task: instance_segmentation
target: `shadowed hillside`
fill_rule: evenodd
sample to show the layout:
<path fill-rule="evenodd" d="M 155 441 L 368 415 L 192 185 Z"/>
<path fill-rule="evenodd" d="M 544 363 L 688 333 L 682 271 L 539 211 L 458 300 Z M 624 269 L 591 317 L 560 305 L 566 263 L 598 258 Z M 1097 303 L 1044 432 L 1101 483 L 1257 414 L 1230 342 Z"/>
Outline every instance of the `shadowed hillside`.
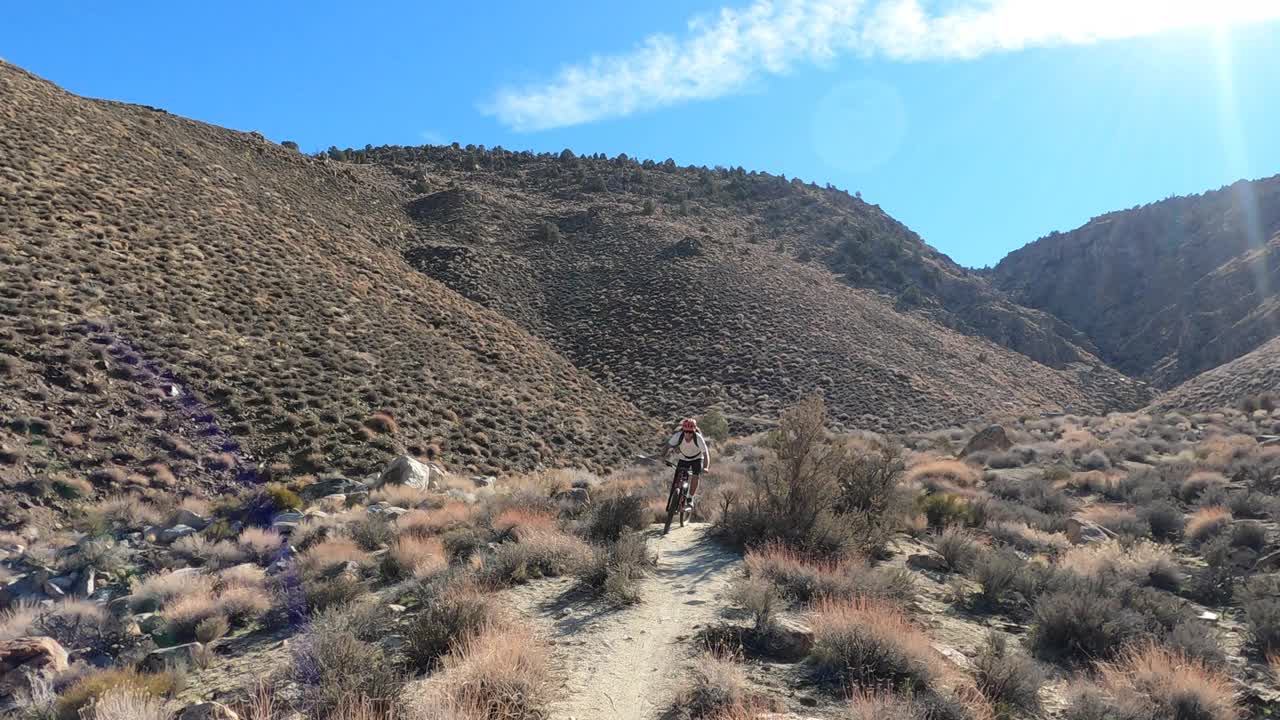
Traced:
<path fill-rule="evenodd" d="M 1223 406 L 1234 406 L 1267 395 L 1274 397 L 1280 390 L 1280 338 L 1276 338 L 1241 357 L 1202 373 L 1157 397 L 1152 407 L 1165 410 L 1182 408 L 1204 411 Z"/>
<path fill-rule="evenodd" d="M 644 162 L 435 147 L 375 149 L 346 157 L 392 168 L 414 194 L 405 208 L 416 226 L 406 238 L 405 255 L 412 264 L 547 339 L 576 364 L 652 413 L 679 413 L 718 403 L 742 418 L 766 418 L 816 387 L 830 399 L 838 420 L 849 426 L 891 428 L 934 427 L 952 417 L 972 417 L 989 411 L 1069 406 L 1101 410 L 1141 403 L 1145 390 L 1052 333 L 1023 322 L 1016 309 L 1008 310 L 1006 330 L 1029 343 L 1037 338 L 1078 358 L 1057 371 L 985 340 L 941 327 L 935 317 L 955 318 L 911 277 L 929 275 L 935 289 L 972 284 L 972 299 L 994 317 L 1006 312 L 1001 302 L 981 303 L 985 282 L 955 266 L 876 208 L 849 196 L 764 175 L 698 170 Z M 874 289 L 848 286 L 852 276 Z M 888 291 L 894 281 L 904 283 L 898 296 Z M 849 228 L 843 241 L 830 228 Z"/>
<path fill-rule="evenodd" d="M 1099 349 L 1099 354 L 1123 372 L 1166 388 L 1251 351 L 1280 333 L 1280 180 L 1280 176 L 1253 182 L 1240 182 L 1219 191 L 1177 198 L 1099 217 L 1075 231 L 1051 235 L 1010 254 L 994 269 L 994 282 L 1022 303 L 1046 310 L 1087 334 Z"/>
<path fill-rule="evenodd" d="M 219 481 L 284 473 L 373 471 L 397 451 L 439 456 L 452 466 L 490 472 L 569 463 L 603 468 L 629 457 L 654 430 L 645 417 L 506 319 L 481 308 L 406 265 L 397 249 L 409 229 L 393 179 L 383 170 L 311 159 L 256 136 L 215 128 L 147 108 L 80 99 L 10 65 L 0 64 L 0 380 L 4 481 L 11 484 L 91 477 L 103 487 Z"/>

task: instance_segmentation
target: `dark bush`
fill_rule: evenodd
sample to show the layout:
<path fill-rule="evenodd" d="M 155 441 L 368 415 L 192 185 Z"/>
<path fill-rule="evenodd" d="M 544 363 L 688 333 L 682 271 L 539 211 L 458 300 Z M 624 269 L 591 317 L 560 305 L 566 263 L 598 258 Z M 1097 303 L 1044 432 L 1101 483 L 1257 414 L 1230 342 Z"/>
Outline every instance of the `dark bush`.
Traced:
<path fill-rule="evenodd" d="M 584 530 L 587 537 L 597 542 L 614 542 L 627 531 L 641 531 L 648 527 L 652 518 L 652 513 L 648 507 L 648 500 L 640 495 L 628 493 L 607 496 L 593 504 L 588 514 Z"/>
<path fill-rule="evenodd" d="M 990 610 L 999 609 L 1008 598 L 1010 593 L 1017 588 L 1020 573 L 1024 571 L 1025 563 L 1016 552 L 1008 548 L 1002 548 L 981 553 L 976 560 L 973 569 L 973 578 L 979 585 L 981 589 L 978 599 L 982 607 Z"/>
<path fill-rule="evenodd" d="M 1015 711 L 1019 714 L 1034 715 L 1040 710 L 1039 690 L 1046 680 L 1046 674 L 1033 659 L 1010 651 L 1005 636 L 991 634 L 975 661 L 975 679 L 978 690 L 985 696 L 1001 717 L 1010 717 Z"/>
<path fill-rule="evenodd" d="M 1149 525 L 1151 535 L 1155 540 L 1168 541 L 1175 540 L 1181 536 L 1185 520 L 1183 513 L 1178 507 L 1168 500 L 1158 502 L 1139 508 L 1139 517 Z"/>
<path fill-rule="evenodd" d="M 323 717 L 353 701 L 367 702 L 386 712 L 396 707 L 404 680 L 380 647 L 372 641 L 371 635 L 379 631 L 373 625 L 353 616 L 357 611 L 351 606 L 332 609 L 317 616 L 306 633 L 292 646 L 293 660 L 293 678 L 303 688 L 303 696 L 312 713 Z"/>
<path fill-rule="evenodd" d="M 1033 610 L 1033 621 L 1029 640 L 1037 655 L 1043 658 L 1084 664 L 1093 660 L 1110 658 L 1126 644 L 1140 636 L 1146 624 L 1137 614 L 1124 608 L 1099 582 L 1082 581 L 1071 587 L 1047 592 L 1038 599 Z"/>
<path fill-rule="evenodd" d="M 1242 606 L 1244 610 L 1253 645 L 1261 655 L 1266 656 L 1280 653 L 1280 573 L 1254 577 L 1247 582 L 1244 589 Z"/>
<path fill-rule="evenodd" d="M 616 541 L 594 550 L 592 559 L 583 565 L 578 572 L 579 580 L 587 587 L 602 594 L 614 605 L 632 604 L 639 601 L 638 587 L 640 579 L 653 567 L 654 557 L 648 553 L 645 535 L 634 532 L 627 532 Z"/>
<path fill-rule="evenodd" d="M 433 671 L 441 659 L 457 645 L 478 632 L 487 624 L 493 622 L 496 612 L 492 597 L 472 587 L 461 586 L 424 594 L 422 609 L 410 622 L 405 634 L 405 655 L 412 667 L 421 672 Z"/>
<path fill-rule="evenodd" d="M 1267 542 L 1267 535 L 1266 528 L 1259 522 L 1251 520 L 1235 523 L 1232 529 L 1230 544 L 1235 547 L 1248 548 L 1259 553 L 1265 549 Z"/>

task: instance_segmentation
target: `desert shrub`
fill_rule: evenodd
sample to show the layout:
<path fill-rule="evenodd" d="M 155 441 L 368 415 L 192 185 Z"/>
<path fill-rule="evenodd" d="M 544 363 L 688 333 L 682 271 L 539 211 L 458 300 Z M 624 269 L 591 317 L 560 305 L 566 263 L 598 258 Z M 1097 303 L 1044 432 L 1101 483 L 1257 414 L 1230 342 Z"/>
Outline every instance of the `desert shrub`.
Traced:
<path fill-rule="evenodd" d="M 1197 620 L 1187 620 L 1180 623 L 1168 634 L 1165 643 L 1168 647 L 1179 652 L 1186 657 L 1198 660 L 1211 667 L 1224 666 L 1227 662 L 1226 655 L 1211 627 Z"/>
<path fill-rule="evenodd" d="M 703 415 L 699 421 L 699 427 L 705 435 L 713 440 L 721 442 L 728 439 L 729 435 L 729 427 L 727 421 L 722 413 L 718 410 L 712 409 Z"/>
<path fill-rule="evenodd" d="M 843 600 L 822 600 L 816 604 L 811 618 L 813 645 L 809 659 L 820 680 L 829 685 L 843 689 L 853 685 L 872 687 L 884 685 L 922 690 L 930 688 L 946 669 L 926 634 L 911 623 L 899 609 L 882 601 L 856 597 Z"/>
<path fill-rule="evenodd" d="M 265 565 L 273 561 L 281 552 L 283 548 L 283 539 L 279 532 L 269 529 L 251 527 L 243 530 L 237 540 L 240 546 L 258 563 Z"/>
<path fill-rule="evenodd" d="M 1017 553 L 1007 548 L 1001 548 L 980 553 L 974 563 L 972 573 L 973 579 L 979 584 L 980 590 L 978 600 L 982 606 L 988 609 L 995 609 L 1002 606 L 1013 591 L 1017 589 L 1020 574 L 1024 572 L 1026 562 L 1019 557 Z"/>
<path fill-rule="evenodd" d="M 201 643 L 207 645 L 217 641 L 226 635 L 230 628 L 229 622 L 226 617 L 219 615 L 200 621 L 195 627 L 195 639 Z"/>
<path fill-rule="evenodd" d="M 589 545 L 577 537 L 558 531 L 539 530 L 531 533 L 516 542 L 505 542 L 499 545 L 491 557 L 486 560 L 485 572 L 489 578 L 502 583 L 520 583 L 540 577 L 554 577 L 573 573 L 591 560 L 593 551 Z"/>
<path fill-rule="evenodd" d="M 111 692 L 127 692 L 154 698 L 161 698 L 176 690 L 180 679 L 174 672 L 150 673 L 140 673 L 131 668 L 113 668 L 90 673 L 77 680 L 61 693 L 56 704 L 57 717 L 61 720 L 80 720 L 80 711 Z"/>
<path fill-rule="evenodd" d="M 456 646 L 496 621 L 498 614 L 493 598 L 471 584 L 452 586 L 426 599 L 420 612 L 412 619 L 406 631 L 405 655 L 412 666 L 419 671 L 431 671 Z"/>
<path fill-rule="evenodd" d="M 723 540 L 744 547 L 777 540 L 816 555 L 832 557 L 855 551 L 872 557 L 881 554 L 899 520 L 901 499 L 896 489 L 900 466 L 895 448 L 885 446 L 869 449 L 829 441 L 825 432 L 826 410 L 821 398 L 812 396 L 784 413 L 778 428 L 769 435 L 768 444 L 774 456 L 758 467 L 753 464 L 746 492 L 728 498 L 714 529 Z"/>
<path fill-rule="evenodd" d="M 1021 522 L 998 521 L 988 523 L 984 529 L 997 541 L 1026 553 L 1057 553 L 1066 549 L 1070 543 L 1065 534 L 1045 532 Z"/>
<path fill-rule="evenodd" d="M 1256 521 L 1251 520 L 1236 523 L 1232 526 L 1231 541 L 1231 546 L 1247 548 L 1257 552 L 1263 551 L 1267 544 L 1267 535 L 1265 526 Z"/>
<path fill-rule="evenodd" d="M 129 605 L 134 612 L 149 612 L 154 611 L 178 598 L 189 595 L 211 595 L 213 591 L 213 579 L 209 576 L 188 571 L 177 571 L 150 575 L 140 581 L 135 580 L 129 598 Z"/>
<path fill-rule="evenodd" d="M 458 527 L 444 533 L 439 537 L 451 561 L 457 563 L 464 563 L 472 558 L 475 552 L 486 545 L 485 539 L 477 529 L 468 527 Z"/>
<path fill-rule="evenodd" d="M 1040 705 L 1038 693 L 1047 678 L 1045 673 L 1033 659 L 1010 651 L 1006 637 L 992 633 L 974 661 L 974 677 L 977 689 L 982 693 L 1002 717 L 1007 717 L 1015 711 L 1020 714 L 1033 715 L 1039 711 Z"/>
<path fill-rule="evenodd" d="M 1153 645 L 1145 645 L 1125 651 L 1117 661 L 1101 664 L 1098 674 L 1101 692 L 1083 692 L 1073 697 L 1066 716 L 1074 720 L 1108 719 L 1139 720 L 1146 718 L 1168 718 L 1180 720 L 1236 720 L 1238 712 L 1234 687 L 1229 677 L 1212 670 L 1200 661 L 1188 658 L 1175 651 Z"/>
<path fill-rule="evenodd" d="M 352 562 L 358 566 L 367 563 L 369 559 L 368 553 L 351 540 L 344 538 L 323 541 L 311 546 L 297 557 L 296 562 L 299 572 L 306 576 L 329 573 Z"/>
<path fill-rule="evenodd" d="M 1221 473 L 1210 471 L 1199 471 L 1191 474 L 1183 481 L 1179 488 L 1179 497 L 1186 502 L 1194 502 L 1204 493 L 1211 488 L 1216 487 L 1220 488 L 1226 485 L 1227 480 Z"/>
<path fill-rule="evenodd" d="M 164 707 L 164 703 L 159 699 L 147 694 L 133 690 L 124 689 L 109 691 L 91 705 L 92 711 L 88 718 L 84 712 L 80 716 L 86 720 L 138 720 L 170 720 L 173 716 Z"/>
<path fill-rule="evenodd" d="M 942 493 L 936 493 L 922 496 L 918 502 L 918 508 L 925 516 L 931 528 L 942 528 L 955 525 L 976 525 L 974 509 L 971 502 L 958 496 Z"/>
<path fill-rule="evenodd" d="M 1249 580 L 1244 587 L 1242 606 L 1245 612 L 1246 621 L 1254 647 L 1263 657 L 1280 653 L 1280 574 L 1259 575 Z"/>
<path fill-rule="evenodd" d="M 301 591 L 307 610 L 313 613 L 329 608 L 345 605 L 356 601 L 369 590 L 359 578 L 345 572 L 305 576 L 301 580 Z"/>
<path fill-rule="evenodd" d="M 352 606 L 344 606 L 330 609 L 317 615 L 308 629 L 296 642 L 292 644 L 292 677 L 302 688 L 304 700 L 312 713 L 323 717 L 353 701 L 370 702 L 387 709 L 395 707 L 404 680 L 380 647 L 369 639 L 371 629 L 351 620 Z"/>
<path fill-rule="evenodd" d="M 697 658 L 684 686 L 678 691 L 676 706 L 683 709 L 693 719 L 716 720 L 740 717 L 747 712 L 751 699 L 743 667 L 731 658 L 710 652 L 705 652 Z"/>
<path fill-rule="evenodd" d="M 1111 463 L 1108 457 L 1100 450 L 1093 450 L 1081 456 L 1078 461 L 1079 466 L 1087 470 L 1104 470 L 1110 467 Z"/>
<path fill-rule="evenodd" d="M 979 552 L 981 545 L 974 533 L 962 527 L 956 526 L 950 526 L 937 535 L 933 543 L 934 548 L 946 563 L 948 568 L 953 572 L 963 572 L 972 566 Z"/>
<path fill-rule="evenodd" d="M 1093 522 L 1122 537 L 1137 538 L 1145 537 L 1151 534 L 1150 525 L 1144 520 L 1140 518 L 1138 513 L 1135 509 L 1111 505 L 1094 505 L 1083 510 L 1076 514 L 1077 518 Z"/>
<path fill-rule="evenodd" d="M 545 508 L 529 507 L 521 505 L 500 510 L 491 517 L 489 523 L 496 538 L 500 541 L 512 539 L 518 540 L 532 533 L 541 532 L 558 532 L 559 522 L 554 511 Z"/>
<path fill-rule="evenodd" d="M 1152 537 L 1162 541 L 1171 541 L 1181 537 L 1185 521 L 1183 513 L 1175 504 L 1167 501 L 1158 501 L 1139 509 L 1139 518 L 1146 522 Z"/>
<path fill-rule="evenodd" d="M 1271 516 L 1276 505 L 1276 500 L 1268 495 L 1251 491 L 1241 491 L 1230 494 L 1227 499 L 1227 505 L 1235 518 L 1258 519 L 1264 519 Z"/>
<path fill-rule="evenodd" d="M 396 540 L 383 558 L 381 565 L 384 576 L 390 579 L 403 579 L 409 577 L 425 578 L 445 570 L 448 566 L 448 559 L 443 542 L 438 538 L 422 538 L 421 536 L 407 535 Z"/>
<path fill-rule="evenodd" d="M 1231 523 L 1232 517 L 1229 509 L 1220 506 L 1202 507 L 1192 514 L 1186 522 L 1184 533 L 1188 541 L 1197 544 L 1202 543 L 1226 529 Z"/>
<path fill-rule="evenodd" d="M 739 577 L 732 586 L 730 593 L 730 601 L 751 615 L 756 632 L 763 633 L 773 626 L 776 613 L 784 601 L 775 585 L 766 578 L 757 575 Z"/>
<path fill-rule="evenodd" d="M 976 485 L 980 479 L 979 471 L 962 461 L 948 459 L 930 460 L 913 465 L 906 471 L 903 482 L 909 485 L 923 487 L 933 490 L 944 490 L 952 488 L 970 488 Z"/>
<path fill-rule="evenodd" d="M 744 563 L 748 576 L 765 578 L 775 585 L 785 598 L 802 604 L 825 598 L 860 596 L 905 601 L 914 598 L 914 583 L 908 572 L 885 568 L 872 568 L 863 560 L 856 558 L 846 558 L 836 561 L 809 557 L 778 542 L 747 552 Z"/>
<path fill-rule="evenodd" d="M 1059 566 L 1085 577 L 1102 578 L 1112 574 L 1138 585 L 1146 585 L 1176 592 L 1184 578 L 1172 551 L 1166 547 L 1147 541 L 1124 543 L 1113 540 L 1074 547 L 1065 552 L 1059 560 Z"/>
<path fill-rule="evenodd" d="M 579 579 L 585 586 L 603 594 L 605 598 L 615 605 L 631 604 L 640 601 L 638 589 L 640 579 L 653 567 L 654 559 L 648 552 L 645 537 L 639 533 L 627 532 L 616 541 L 594 549 L 591 558 L 576 570 Z"/>
<path fill-rule="evenodd" d="M 391 522 L 377 515 L 367 513 L 347 525 L 345 529 L 346 534 L 362 549 L 366 551 L 374 551 L 390 545 L 396 538 L 396 528 Z"/>
<path fill-rule="evenodd" d="M 425 709 L 424 717 L 501 718 L 505 720 L 540 720 L 546 716 L 550 697 L 550 673 L 546 649 L 530 634 L 518 629 L 492 627 L 458 645 L 443 659 L 444 675 L 438 690 L 439 696 L 428 702 L 452 712 L 447 714 Z"/>
<path fill-rule="evenodd" d="M 1131 613 L 1126 611 L 1106 590 L 1095 583 L 1079 583 L 1074 587 L 1047 592 L 1038 599 L 1033 609 L 1033 622 L 1029 638 L 1032 647 L 1041 658 L 1079 662 L 1111 657 L 1119 648 L 1140 636 L 1144 624 Z"/>
<path fill-rule="evenodd" d="M 627 531 L 641 531 L 648 527 L 652 518 L 648 510 L 648 499 L 640 495 L 631 493 L 612 493 L 591 505 L 584 528 L 587 538 L 597 542 L 608 542 L 615 541 Z"/>

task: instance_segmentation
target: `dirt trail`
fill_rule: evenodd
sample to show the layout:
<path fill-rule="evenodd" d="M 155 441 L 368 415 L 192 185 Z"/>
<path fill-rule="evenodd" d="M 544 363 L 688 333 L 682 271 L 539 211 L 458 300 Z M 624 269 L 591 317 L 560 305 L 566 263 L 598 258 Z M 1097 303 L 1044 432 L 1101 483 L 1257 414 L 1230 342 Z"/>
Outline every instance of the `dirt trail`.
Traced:
<path fill-rule="evenodd" d="M 665 538 L 655 531 L 648 546 L 658 553 L 657 570 L 643 582 L 640 604 L 617 610 L 600 608 L 598 602 L 572 596 L 569 582 L 557 582 L 528 586 L 516 595 L 516 606 L 541 625 L 554 645 L 554 661 L 564 685 L 559 696 L 563 699 L 552 708 L 551 720 L 604 720 L 653 720 L 669 709 L 685 669 L 691 665 L 695 647 L 689 637 L 716 619 L 724 604 L 722 599 L 742 557 L 705 537 L 707 525 L 699 524 L 673 528 Z"/>

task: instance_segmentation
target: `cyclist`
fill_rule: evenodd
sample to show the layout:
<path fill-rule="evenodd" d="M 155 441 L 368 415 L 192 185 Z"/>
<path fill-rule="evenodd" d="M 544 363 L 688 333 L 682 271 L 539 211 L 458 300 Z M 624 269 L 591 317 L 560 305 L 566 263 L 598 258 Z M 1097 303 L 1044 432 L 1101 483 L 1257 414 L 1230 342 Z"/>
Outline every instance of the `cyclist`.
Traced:
<path fill-rule="evenodd" d="M 700 474 L 710 469 L 710 455 L 708 446 L 698 427 L 696 420 L 692 418 L 687 418 L 682 421 L 678 430 L 668 439 L 663 458 L 668 461 L 673 453 L 678 456 L 677 469 L 687 469 L 690 479 L 689 503 L 691 503 L 698 490 Z"/>

